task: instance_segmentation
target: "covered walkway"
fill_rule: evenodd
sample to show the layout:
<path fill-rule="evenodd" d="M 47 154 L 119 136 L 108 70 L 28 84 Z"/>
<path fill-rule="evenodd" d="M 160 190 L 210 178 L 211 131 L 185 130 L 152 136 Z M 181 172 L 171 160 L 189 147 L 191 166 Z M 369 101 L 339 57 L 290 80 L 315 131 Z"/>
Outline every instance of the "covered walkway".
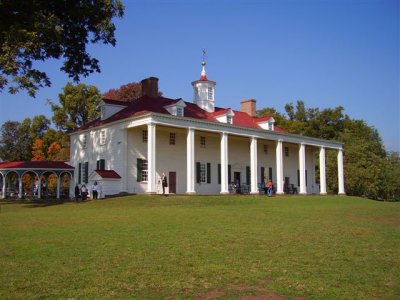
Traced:
<path fill-rule="evenodd" d="M 66 163 L 58 161 L 20 161 L 16 162 L 0 162 L 0 198 L 3 199 L 9 198 L 10 199 L 42 199 L 43 197 L 60 199 L 62 197 L 69 197 L 70 184 L 72 183 L 74 168 Z"/>

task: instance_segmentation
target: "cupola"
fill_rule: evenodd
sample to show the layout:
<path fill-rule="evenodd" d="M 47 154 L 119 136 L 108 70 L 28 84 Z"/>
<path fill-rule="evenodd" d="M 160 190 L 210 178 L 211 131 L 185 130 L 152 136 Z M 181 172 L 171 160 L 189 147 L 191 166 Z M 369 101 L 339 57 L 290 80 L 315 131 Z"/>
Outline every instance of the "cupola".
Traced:
<path fill-rule="evenodd" d="M 208 112 L 214 112 L 215 108 L 215 88 L 216 82 L 208 80 L 205 68 L 206 64 L 205 59 L 205 50 L 203 50 L 203 58 L 201 63 L 202 67 L 201 75 L 199 80 L 192 82 L 193 89 L 194 93 L 194 97 L 193 102 L 198 106 L 204 110 Z"/>

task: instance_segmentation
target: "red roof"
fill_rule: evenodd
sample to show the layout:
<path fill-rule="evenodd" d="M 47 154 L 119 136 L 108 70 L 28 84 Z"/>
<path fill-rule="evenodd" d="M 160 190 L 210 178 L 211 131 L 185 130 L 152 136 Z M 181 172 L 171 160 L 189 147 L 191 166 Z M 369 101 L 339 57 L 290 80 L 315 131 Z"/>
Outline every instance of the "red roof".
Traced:
<path fill-rule="evenodd" d="M 1 162 L 0 165 L 0 169 L 50 169 L 55 170 L 53 169 L 70 170 L 74 170 L 74 167 L 73 167 L 69 165 L 64 162 L 58 161 L 17 161 L 13 162 Z"/>
<path fill-rule="evenodd" d="M 126 107 L 104 120 L 98 119 L 88 123 L 77 130 L 81 130 L 95 127 L 120 120 L 138 116 L 152 112 L 171 115 L 164 107 L 178 102 L 182 100 L 181 98 L 177 99 L 166 98 L 161 96 L 154 98 L 145 95 L 132 102 L 122 102 Z M 216 117 L 227 112 L 230 108 L 222 108 L 216 107 L 214 112 L 210 113 L 202 109 L 192 102 L 185 102 L 186 106 L 184 110 L 184 117 L 199 119 L 212 122 L 219 122 Z M 261 128 L 258 124 L 258 122 L 267 120 L 271 117 L 265 117 L 261 118 L 253 117 L 244 112 L 233 110 L 234 114 L 233 121 L 233 125 L 241 126 L 259 129 Z M 285 132 L 284 130 L 280 129 L 275 126 L 275 131 Z M 105 99 L 107 103 L 112 103 L 116 100 L 109 100 Z"/>
<path fill-rule="evenodd" d="M 120 179 L 121 177 L 118 173 L 113 170 L 95 170 L 96 173 L 103 178 L 116 179 Z"/>

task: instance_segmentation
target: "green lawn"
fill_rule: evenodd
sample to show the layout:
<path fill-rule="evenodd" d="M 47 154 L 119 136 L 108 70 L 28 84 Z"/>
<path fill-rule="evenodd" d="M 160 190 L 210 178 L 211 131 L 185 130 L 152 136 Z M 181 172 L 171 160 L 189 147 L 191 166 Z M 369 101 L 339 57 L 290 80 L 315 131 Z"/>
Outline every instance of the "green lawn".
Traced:
<path fill-rule="evenodd" d="M 294 299 L 300 297 L 308 299 L 400 299 L 400 203 L 378 202 L 354 197 L 316 196 L 268 197 L 258 196 L 176 196 L 172 197 L 152 196 L 133 196 L 81 203 L 67 203 L 55 205 L 45 205 L 29 203 L 1 203 L 0 222 L 0 299 L 222 299 L 239 299 L 244 296 L 276 297 L 271 299 Z"/>

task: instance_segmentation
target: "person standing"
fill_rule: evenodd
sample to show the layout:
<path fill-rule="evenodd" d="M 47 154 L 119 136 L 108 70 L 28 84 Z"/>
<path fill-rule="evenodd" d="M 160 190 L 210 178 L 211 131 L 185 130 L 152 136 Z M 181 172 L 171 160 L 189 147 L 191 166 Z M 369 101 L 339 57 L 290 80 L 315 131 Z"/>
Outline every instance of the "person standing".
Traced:
<path fill-rule="evenodd" d="M 77 202 L 79 201 L 80 193 L 80 188 L 78 184 L 76 184 L 75 189 L 75 201 Z"/>
<path fill-rule="evenodd" d="M 272 197 L 273 191 L 273 185 L 272 180 L 269 180 L 267 184 L 267 189 L 268 197 Z"/>
<path fill-rule="evenodd" d="M 81 188 L 81 191 L 82 201 L 85 201 L 87 198 L 87 193 L 88 195 L 87 191 L 88 191 L 86 186 L 84 183 Z"/>
<path fill-rule="evenodd" d="M 165 173 L 163 173 L 162 176 L 162 183 L 163 195 L 167 195 L 165 193 L 165 188 L 168 187 L 167 179 Z"/>
<path fill-rule="evenodd" d="M 98 199 L 98 191 L 99 187 L 97 183 L 97 181 L 95 181 L 92 187 L 92 198 L 94 199 Z"/>

